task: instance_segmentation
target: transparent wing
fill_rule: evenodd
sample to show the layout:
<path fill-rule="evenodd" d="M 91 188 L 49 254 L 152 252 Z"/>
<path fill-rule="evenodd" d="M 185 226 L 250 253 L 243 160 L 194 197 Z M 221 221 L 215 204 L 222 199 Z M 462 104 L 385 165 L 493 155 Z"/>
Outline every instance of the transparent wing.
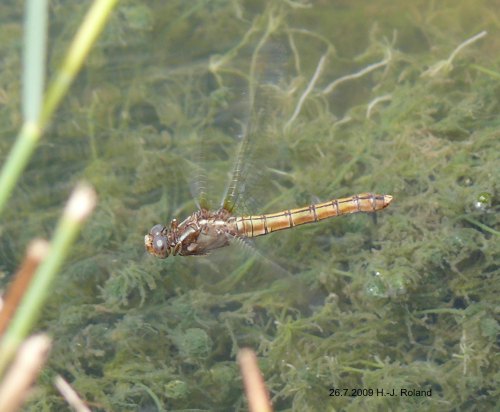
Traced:
<path fill-rule="evenodd" d="M 245 110 L 243 117 L 238 118 L 239 129 L 237 149 L 234 158 L 234 164 L 220 207 L 232 212 L 235 207 L 239 206 L 240 211 L 255 210 L 255 203 L 252 193 L 252 189 L 258 183 L 259 173 L 264 165 L 263 156 L 257 157 L 258 151 L 258 143 L 265 141 L 269 144 L 268 134 L 274 118 L 279 112 L 279 106 L 276 102 L 282 92 L 281 86 L 283 85 L 287 76 L 287 70 L 286 66 L 289 59 L 289 52 L 285 38 L 266 30 L 256 38 L 255 43 L 249 44 L 250 51 L 248 57 L 240 56 L 239 64 L 244 63 L 244 67 L 248 67 L 247 72 L 241 72 L 244 77 L 246 90 L 241 95 L 244 100 L 238 105 Z"/>
<path fill-rule="evenodd" d="M 197 61 L 164 71 L 147 74 L 148 87 L 153 88 L 155 92 L 150 99 L 154 99 L 154 107 L 160 107 L 160 124 L 170 125 L 171 140 L 167 155 L 176 159 L 175 164 L 167 163 L 164 175 L 168 178 L 178 180 L 183 177 L 179 184 L 189 188 L 192 197 L 198 208 L 213 209 L 220 207 L 233 212 L 237 205 L 239 213 L 263 212 L 260 208 L 265 202 L 260 182 L 275 147 L 272 142 L 278 130 L 282 130 L 283 120 L 281 112 L 286 94 L 287 81 L 291 78 L 291 54 L 288 37 L 281 27 L 280 16 L 266 14 L 266 16 L 256 18 L 247 34 L 231 48 L 219 54 L 209 54 Z M 192 212 L 192 201 L 180 201 L 179 206 L 172 214 L 188 214 Z"/>

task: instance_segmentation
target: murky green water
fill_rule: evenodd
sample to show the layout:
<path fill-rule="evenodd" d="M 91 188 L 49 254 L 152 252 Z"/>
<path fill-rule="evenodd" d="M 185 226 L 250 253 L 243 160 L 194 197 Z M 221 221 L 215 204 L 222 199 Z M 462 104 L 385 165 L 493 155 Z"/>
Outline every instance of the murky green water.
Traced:
<path fill-rule="evenodd" d="M 498 14 L 492 2 L 413 2 L 411 6 L 392 2 L 349 2 L 129 1 L 122 2 L 46 135 L 17 188 L 1 226 L 0 258 L 5 284 L 15 270 L 30 239 L 50 236 L 70 190 L 81 178 L 91 182 L 99 194 L 99 204 L 65 265 L 39 327 L 55 337 L 52 357 L 27 410 L 59 410 L 65 404 L 52 388 L 51 377 L 61 373 L 95 410 L 117 411 L 184 410 L 247 410 L 235 355 L 240 346 L 255 348 L 276 410 L 489 410 L 496 402 L 499 387 L 494 382 L 498 368 L 499 182 L 499 109 Z M 206 166 L 208 196 L 216 208 L 232 169 L 247 105 L 246 80 L 259 43 L 272 28 L 256 68 L 256 79 L 272 90 L 271 96 L 255 95 L 258 118 L 244 200 L 248 212 L 272 212 L 366 191 L 394 194 L 394 203 L 374 220 L 370 216 L 354 215 L 267 236 L 256 241 L 258 255 L 233 246 L 216 252 L 210 257 L 157 260 L 144 254 L 143 236 L 153 224 L 187 216 L 196 208 L 189 186 L 200 164 Z M 22 5 L 7 3 L 1 6 L 0 149 L 4 159 L 20 124 L 20 61 Z M 88 5 L 65 1 L 51 4 L 49 72 L 54 72 Z M 459 44 L 483 30 L 489 33 L 457 54 L 451 68 L 430 76 L 425 70 L 448 57 Z M 369 74 L 341 82 L 330 92 L 322 93 L 335 80 L 383 61 Z M 401 388 L 431 391 L 433 396 L 401 396 Z M 316 73 L 316 81 L 296 116 L 297 106 Z M 348 389 L 347 396 L 330 396 L 330 388 Z M 282 270 L 265 260 L 276 259 Z M 350 397 L 354 389 L 367 390 Z"/>

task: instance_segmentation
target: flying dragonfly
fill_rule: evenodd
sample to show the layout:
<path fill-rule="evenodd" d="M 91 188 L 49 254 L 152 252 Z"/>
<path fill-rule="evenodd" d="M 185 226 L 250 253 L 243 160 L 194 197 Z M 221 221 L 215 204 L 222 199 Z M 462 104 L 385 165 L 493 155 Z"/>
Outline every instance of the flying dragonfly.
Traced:
<path fill-rule="evenodd" d="M 277 213 L 245 216 L 233 216 L 230 210 L 223 207 L 216 211 L 212 211 L 202 208 L 195 212 L 180 223 L 174 218 L 169 226 L 158 224 L 154 226 L 145 237 L 145 248 L 151 254 L 160 258 L 165 258 L 172 254 L 184 256 L 195 255 L 207 255 L 211 250 L 229 246 L 232 240 L 236 238 L 251 238 L 269 234 L 273 232 L 319 221 L 331 217 L 361 212 L 375 212 L 386 208 L 392 201 L 393 196 L 369 193 L 364 193 L 344 198 L 335 199 L 322 203 L 312 204 L 305 207 L 281 211 Z"/>
<path fill-rule="evenodd" d="M 219 208 L 211 210 L 205 201 L 199 202 L 197 210 L 180 223 L 174 218 L 168 225 L 160 224 L 154 225 L 144 239 L 145 247 L 150 254 L 159 258 L 166 258 L 171 255 L 189 256 L 194 255 L 206 255 L 213 250 L 227 246 L 237 240 L 244 240 L 303 225 L 320 221 L 331 217 L 362 212 L 371 213 L 382 210 L 389 206 L 393 198 L 388 194 L 363 193 L 297 208 L 280 211 L 276 213 L 239 215 L 233 213 L 242 191 L 237 188 L 244 185 L 241 181 L 245 169 L 246 155 L 252 142 L 252 137 L 265 134 L 262 124 L 262 119 L 268 116 L 270 106 L 265 106 L 269 79 L 275 76 L 277 63 L 270 69 L 263 65 L 266 74 L 259 77 L 261 55 L 272 56 L 264 60 L 276 63 L 279 52 L 271 41 L 269 44 L 256 50 L 251 60 L 249 76 L 243 76 L 248 82 L 247 104 L 250 114 L 244 122 L 242 140 L 228 188 Z M 259 44 L 266 43 L 263 39 Z"/>

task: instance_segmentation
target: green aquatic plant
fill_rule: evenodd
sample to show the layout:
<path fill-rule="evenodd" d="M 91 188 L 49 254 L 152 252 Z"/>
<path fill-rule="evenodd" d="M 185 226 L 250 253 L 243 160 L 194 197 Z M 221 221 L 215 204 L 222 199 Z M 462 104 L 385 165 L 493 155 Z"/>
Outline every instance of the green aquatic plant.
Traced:
<path fill-rule="evenodd" d="M 452 70 L 435 77 L 421 76 L 429 67 L 447 57 L 465 39 L 490 27 L 491 12 L 485 2 L 417 4 L 412 8 L 387 2 L 382 8 L 367 2 L 340 7 L 332 1 L 309 5 L 304 2 L 193 2 L 130 2 L 121 4 L 85 70 L 53 125 L 50 145 L 41 145 L 33 160 L 38 168 L 29 168 L 11 201 L 15 212 L 7 209 L 0 254 L 8 273 L 25 238 L 51 227 L 61 195 L 72 181 L 83 176 L 96 187 L 101 203 L 75 246 L 39 325 L 58 337 L 48 368 L 28 410 L 63 408 L 63 401 L 51 389 L 53 374 L 62 372 L 79 394 L 96 410 L 183 409 L 246 410 L 246 405 L 235 359 L 239 347 L 250 346 L 257 352 L 275 410 L 486 409 L 494 407 L 498 391 L 493 384 L 498 364 L 497 354 L 498 235 L 498 101 L 495 74 L 498 70 L 498 55 L 491 33 L 465 48 L 454 58 Z M 264 237 L 256 242 L 260 253 L 280 266 L 268 265 L 260 255 L 242 254 L 236 246 L 202 259 L 149 260 L 142 248 L 143 236 L 152 224 L 190 215 L 196 206 L 190 193 L 189 174 L 197 169 L 197 142 L 204 141 L 208 196 L 218 203 L 234 159 L 237 129 L 231 118 L 241 119 L 243 105 L 235 105 L 234 89 L 245 81 L 253 51 L 264 34 L 270 14 L 279 24 L 273 37 L 286 45 L 284 64 L 276 65 L 285 75 L 268 77 L 275 100 L 255 150 L 257 168 L 246 185 L 258 212 L 269 212 L 372 189 L 395 195 L 394 205 L 375 222 L 370 217 L 344 218 Z M 432 389 L 432 397 L 402 396 L 329 396 L 332 388 L 400 390 L 406 388 Z M 66 29 L 69 13 L 77 20 L 79 10 L 75 4 L 59 8 L 53 24 Z M 476 207 L 480 193 L 492 194 L 486 209 Z M 338 79 L 344 79 L 327 95 L 321 91 Z M 53 33 L 57 44 L 64 45 L 64 37 Z M 289 129 L 283 128 L 297 110 Z"/>

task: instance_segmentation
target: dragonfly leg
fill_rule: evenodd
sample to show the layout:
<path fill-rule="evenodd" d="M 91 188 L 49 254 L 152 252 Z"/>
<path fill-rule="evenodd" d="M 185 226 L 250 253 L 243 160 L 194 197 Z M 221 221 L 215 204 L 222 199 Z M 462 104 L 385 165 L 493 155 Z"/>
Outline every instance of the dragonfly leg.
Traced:
<path fill-rule="evenodd" d="M 170 224 L 171 228 L 172 231 L 176 231 L 178 227 L 178 223 L 177 219 L 173 218 L 175 219 L 172 219 Z"/>
<path fill-rule="evenodd" d="M 180 242 L 178 243 L 176 243 L 173 249 L 173 254 L 174 256 L 178 254 L 181 251 L 182 247 L 182 243 Z"/>

